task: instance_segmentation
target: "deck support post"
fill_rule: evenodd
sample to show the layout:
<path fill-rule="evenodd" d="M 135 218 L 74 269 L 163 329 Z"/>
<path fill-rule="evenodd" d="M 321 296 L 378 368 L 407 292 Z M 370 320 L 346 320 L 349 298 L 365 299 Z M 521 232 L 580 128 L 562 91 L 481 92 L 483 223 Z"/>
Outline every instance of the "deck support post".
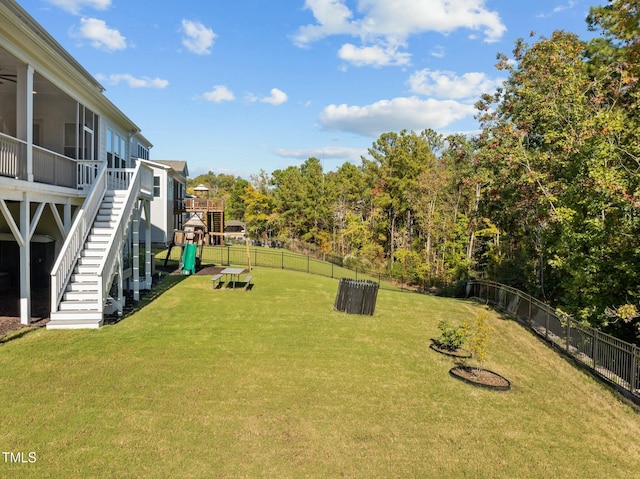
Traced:
<path fill-rule="evenodd" d="M 29 196 L 26 191 L 20 204 L 19 222 L 20 226 L 19 256 L 20 270 L 20 323 L 28 326 L 31 322 L 31 277 L 30 258 L 31 254 L 30 241 L 30 205 Z"/>
<path fill-rule="evenodd" d="M 139 235 L 141 211 L 137 201 L 132 216 L 132 231 L 133 253 L 133 287 L 134 285 L 133 297 L 134 301 L 140 301 L 140 282 L 139 259 L 139 251 L 140 247 L 139 242 Z"/>
<path fill-rule="evenodd" d="M 145 288 L 146 290 L 150 290 L 152 286 L 152 266 L 151 243 L 151 224 L 150 205 L 150 201 L 146 200 L 143 200 L 143 206 L 145 218 Z"/>

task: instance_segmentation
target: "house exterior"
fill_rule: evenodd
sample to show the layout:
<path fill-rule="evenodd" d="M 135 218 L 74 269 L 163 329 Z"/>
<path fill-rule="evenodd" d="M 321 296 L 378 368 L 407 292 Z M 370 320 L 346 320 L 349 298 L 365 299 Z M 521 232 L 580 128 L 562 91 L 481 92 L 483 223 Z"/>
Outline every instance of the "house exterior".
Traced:
<path fill-rule="evenodd" d="M 225 221 L 224 228 L 224 240 L 225 244 L 244 243 L 246 239 L 246 226 L 244 222 L 237 220 L 229 220 Z"/>
<path fill-rule="evenodd" d="M 148 162 L 153 171 L 154 187 L 154 195 L 151 205 L 151 240 L 154 245 L 164 247 L 168 246 L 172 242 L 174 230 L 182 230 L 185 217 L 184 201 L 186 190 L 186 182 L 188 175 L 188 169 L 186 161 L 164 161 L 157 160 Z"/>
<path fill-rule="evenodd" d="M 144 262 L 140 258 L 140 242 L 151 245 L 151 229 L 140 227 L 142 218 L 150 218 L 150 204 L 153 198 L 153 169 L 148 163 L 151 144 L 132 121 L 103 95 L 104 88 L 14 0 L 0 0 L 0 254 L 11 256 L 0 263 L 0 273 L 19 297 L 21 322 L 28 325 L 31 320 L 31 292 L 35 287 L 48 288 L 51 302 L 49 328 L 100 327 L 106 312 L 122 312 L 125 280 L 132 285 L 135 299 L 139 298 L 140 290 L 151 287 L 151 248 L 146 248 Z"/>

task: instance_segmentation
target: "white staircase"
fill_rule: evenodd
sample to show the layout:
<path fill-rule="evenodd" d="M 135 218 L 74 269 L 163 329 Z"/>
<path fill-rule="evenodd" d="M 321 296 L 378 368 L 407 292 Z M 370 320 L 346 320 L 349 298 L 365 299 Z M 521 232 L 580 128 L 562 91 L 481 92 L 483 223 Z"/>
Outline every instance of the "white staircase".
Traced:
<path fill-rule="evenodd" d="M 110 248 L 114 247 L 121 248 L 120 244 L 114 244 L 114 238 L 127 198 L 128 190 L 107 190 L 86 240 L 82 248 L 70 279 L 65 290 L 57 311 L 52 311 L 46 329 L 64 329 L 99 328 L 103 323 L 103 316 L 104 304 L 102 304 L 100 290 L 103 286 L 100 275 L 101 265 Z"/>

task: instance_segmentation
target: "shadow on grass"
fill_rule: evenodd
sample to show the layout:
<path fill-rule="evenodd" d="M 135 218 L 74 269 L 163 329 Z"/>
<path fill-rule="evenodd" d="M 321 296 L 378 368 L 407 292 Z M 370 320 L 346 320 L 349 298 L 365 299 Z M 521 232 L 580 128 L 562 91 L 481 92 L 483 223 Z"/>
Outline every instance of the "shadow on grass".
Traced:
<path fill-rule="evenodd" d="M 29 333 L 35 331 L 39 329 L 44 326 L 35 326 L 37 327 L 29 326 L 25 326 L 21 328 L 10 332 L 6 334 L 0 338 L 0 346 L 11 341 L 18 339 L 23 337 Z"/>
<path fill-rule="evenodd" d="M 158 298 L 165 292 L 173 287 L 188 277 L 187 275 L 171 274 L 163 274 L 157 283 L 153 286 L 151 290 L 143 292 L 140 300 L 134 303 L 131 298 L 127 298 L 127 304 L 124 309 L 122 316 L 110 316 L 104 318 L 104 325 L 114 325 L 131 315 L 139 311 Z"/>

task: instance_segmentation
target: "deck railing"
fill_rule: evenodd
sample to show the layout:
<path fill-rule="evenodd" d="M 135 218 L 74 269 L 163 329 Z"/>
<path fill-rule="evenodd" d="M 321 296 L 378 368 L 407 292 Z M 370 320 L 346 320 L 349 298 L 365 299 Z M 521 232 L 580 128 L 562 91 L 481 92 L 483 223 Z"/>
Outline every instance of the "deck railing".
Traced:
<path fill-rule="evenodd" d="M 636 402 L 640 401 L 640 351 L 638 347 L 578 322 L 567 315 L 561 315 L 551 306 L 542 302 L 523 292 L 509 286 L 485 280 L 475 280 L 467 283 L 467 296 L 480 299 L 515 317 L 556 347 L 590 370 L 596 375 L 631 397 Z"/>
<path fill-rule="evenodd" d="M 185 209 L 189 212 L 199 212 L 218 211 L 222 211 L 224 208 L 224 200 L 220 199 L 192 198 L 184 198 L 184 205 Z"/>
<path fill-rule="evenodd" d="M 0 133 L 0 176 L 23 179 L 20 169 L 21 163 L 21 158 L 26 158 L 26 142 L 17 139 L 4 134 Z"/>
<path fill-rule="evenodd" d="M 76 161 L 77 169 L 77 188 L 80 190 L 89 190 L 93 184 L 97 175 L 102 162 L 98 161 L 80 160 Z"/>
<path fill-rule="evenodd" d="M 97 175 L 98 167 L 102 162 L 77 160 L 33 144 L 32 148 L 33 162 L 33 181 L 46 184 L 88 191 Z M 0 133 L 0 176 L 28 181 L 27 162 L 27 143 L 16 138 Z"/>
<path fill-rule="evenodd" d="M 73 159 L 34 145 L 33 148 L 33 178 L 35 182 L 72 188 L 77 188 L 78 184 L 77 177 L 77 161 Z"/>

